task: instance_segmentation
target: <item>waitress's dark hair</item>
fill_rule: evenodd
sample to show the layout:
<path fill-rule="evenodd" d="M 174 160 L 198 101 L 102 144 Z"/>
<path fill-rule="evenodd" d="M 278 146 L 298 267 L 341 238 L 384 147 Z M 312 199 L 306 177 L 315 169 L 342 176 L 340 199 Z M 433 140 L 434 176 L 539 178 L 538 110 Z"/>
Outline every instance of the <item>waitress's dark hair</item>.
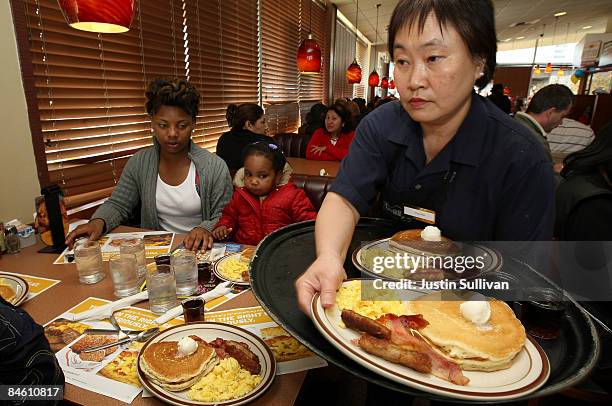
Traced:
<path fill-rule="evenodd" d="M 150 82 L 145 94 L 147 99 L 145 106 L 147 113 L 151 116 L 158 113 L 159 109 L 163 106 L 174 106 L 179 108 L 191 116 L 194 122 L 196 121 L 200 96 L 196 88 L 184 79 L 176 79 L 172 80 L 160 79 L 156 79 Z"/>
<path fill-rule="evenodd" d="M 483 76 L 476 80 L 476 85 L 482 89 L 491 81 L 495 70 L 496 62 L 497 43 L 494 19 L 494 10 L 491 0 L 400 0 L 393 12 L 388 31 L 388 50 L 393 61 L 394 54 L 395 39 L 399 31 L 406 27 L 417 25 L 419 32 L 423 31 L 427 17 L 433 12 L 441 27 L 449 24 L 455 28 L 466 45 L 473 58 L 481 58 L 484 62 Z"/>
<path fill-rule="evenodd" d="M 250 103 L 239 105 L 231 104 L 227 107 L 226 114 L 226 119 L 232 130 L 239 130 L 243 129 L 247 121 L 251 122 L 253 124 L 263 116 L 264 112 L 263 108 L 256 104 Z"/>
<path fill-rule="evenodd" d="M 596 170 L 600 165 L 604 165 L 609 175 L 612 175 L 612 121 L 610 121 L 598 132 L 591 144 L 581 150 L 570 154 L 564 160 L 564 166 L 560 174 L 566 178 L 575 174 L 586 173 Z"/>
<path fill-rule="evenodd" d="M 343 122 L 343 126 L 341 130 L 342 133 L 348 132 L 352 131 L 355 127 L 352 115 L 343 102 L 337 102 L 328 107 L 326 111 L 332 111 L 336 112 Z"/>
<path fill-rule="evenodd" d="M 246 146 L 243 151 L 243 163 L 248 156 L 254 155 L 258 155 L 263 156 L 271 161 L 273 165 L 273 169 L 277 172 L 282 172 L 286 163 L 286 159 L 283 154 L 279 147 L 275 144 L 271 142 L 270 143 L 264 142 L 256 142 Z"/>

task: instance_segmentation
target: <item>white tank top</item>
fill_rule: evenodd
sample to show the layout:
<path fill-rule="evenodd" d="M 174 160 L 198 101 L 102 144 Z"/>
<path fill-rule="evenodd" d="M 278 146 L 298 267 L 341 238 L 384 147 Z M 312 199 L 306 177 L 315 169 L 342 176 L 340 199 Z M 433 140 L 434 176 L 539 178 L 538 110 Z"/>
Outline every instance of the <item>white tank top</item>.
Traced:
<path fill-rule="evenodd" d="M 188 233 L 196 226 L 202 222 L 201 200 L 196 190 L 195 179 L 196 168 L 192 161 L 186 178 L 180 185 L 176 186 L 169 185 L 164 182 L 158 174 L 156 192 L 156 207 L 160 226 L 165 230 L 177 233 Z"/>

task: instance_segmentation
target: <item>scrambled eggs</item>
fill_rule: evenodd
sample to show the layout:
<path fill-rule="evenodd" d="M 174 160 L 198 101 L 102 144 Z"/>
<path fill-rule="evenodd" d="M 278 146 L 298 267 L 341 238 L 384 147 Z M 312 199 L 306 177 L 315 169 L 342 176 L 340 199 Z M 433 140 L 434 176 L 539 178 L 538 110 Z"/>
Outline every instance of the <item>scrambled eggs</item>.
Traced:
<path fill-rule="evenodd" d="M 229 258 L 223 261 L 219 267 L 219 271 L 221 274 L 229 279 L 240 281 L 242 281 L 242 272 L 248 270 L 248 263 L 241 261 L 236 258 Z"/>
<path fill-rule="evenodd" d="M 375 300 L 362 300 L 362 282 L 358 280 L 346 282 L 339 290 L 336 299 L 336 303 L 339 309 L 349 309 L 367 317 L 375 319 L 386 313 L 390 313 L 398 315 L 407 314 L 407 309 L 405 303 L 401 302 L 397 296 L 391 292 L 383 290 L 368 289 L 367 293 L 367 297 L 377 299 Z"/>
<path fill-rule="evenodd" d="M 251 392 L 261 381 L 261 376 L 252 374 L 246 370 L 241 368 L 237 360 L 233 358 L 229 357 L 222 360 L 215 366 L 211 372 L 206 375 L 197 383 L 191 387 L 188 393 L 188 397 L 193 400 L 208 402 L 219 402 L 237 398 L 245 395 Z"/>

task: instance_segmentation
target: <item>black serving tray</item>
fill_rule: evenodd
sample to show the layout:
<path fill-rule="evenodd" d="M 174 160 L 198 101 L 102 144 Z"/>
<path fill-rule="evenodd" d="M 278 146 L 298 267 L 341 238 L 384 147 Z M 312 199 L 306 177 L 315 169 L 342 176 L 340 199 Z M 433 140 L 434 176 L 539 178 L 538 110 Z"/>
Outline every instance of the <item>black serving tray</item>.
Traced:
<path fill-rule="evenodd" d="M 258 300 L 271 317 L 297 339 L 314 352 L 328 361 L 363 379 L 399 392 L 431 399 L 467 403 L 460 400 L 445 398 L 408 387 L 387 379 L 363 367 L 344 355 L 328 342 L 317 330 L 310 319 L 298 309 L 294 282 L 315 259 L 314 220 L 288 226 L 274 232 L 260 243 L 251 264 L 250 273 L 251 286 Z M 559 338 L 553 341 L 537 340 L 548 356 L 551 367 L 550 378 L 542 388 L 524 398 L 546 396 L 578 383 L 585 378 L 596 364 L 600 350 L 600 342 L 594 325 L 580 305 L 572 300 L 567 304 L 566 319 Z M 364 242 L 388 237 L 399 230 L 396 225 L 384 219 L 362 218 L 356 227 L 344 266 L 349 278 L 361 276 L 352 263 L 350 254 Z M 548 282 L 537 272 L 524 266 L 520 261 L 504 257 L 504 267 L 521 267 L 521 281 L 526 286 L 541 285 Z"/>

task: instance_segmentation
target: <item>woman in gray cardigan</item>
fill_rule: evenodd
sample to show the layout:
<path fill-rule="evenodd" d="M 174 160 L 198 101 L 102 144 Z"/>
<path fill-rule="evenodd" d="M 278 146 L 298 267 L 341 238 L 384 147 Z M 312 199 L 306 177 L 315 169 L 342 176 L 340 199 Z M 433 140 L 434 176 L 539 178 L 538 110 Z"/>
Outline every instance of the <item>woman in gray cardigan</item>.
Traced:
<path fill-rule="evenodd" d="M 97 239 L 104 233 L 116 227 L 128 218 L 139 202 L 141 203 L 141 226 L 148 229 L 165 230 L 186 234 L 184 244 L 187 249 L 197 250 L 200 246 L 212 248 L 213 238 L 210 232 L 219 219 L 223 209 L 230 199 L 233 191 L 229 172 L 223 160 L 215 155 L 195 145 L 190 139 L 194 129 L 200 96 L 195 88 L 183 80 L 166 81 L 158 79 L 150 83 L 146 93 L 146 109 L 150 116 L 154 145 L 139 151 L 129 159 L 111 196 L 97 209 L 89 223 L 79 226 L 66 237 L 66 244 L 71 247 L 78 236 L 87 235 L 91 241 Z"/>

